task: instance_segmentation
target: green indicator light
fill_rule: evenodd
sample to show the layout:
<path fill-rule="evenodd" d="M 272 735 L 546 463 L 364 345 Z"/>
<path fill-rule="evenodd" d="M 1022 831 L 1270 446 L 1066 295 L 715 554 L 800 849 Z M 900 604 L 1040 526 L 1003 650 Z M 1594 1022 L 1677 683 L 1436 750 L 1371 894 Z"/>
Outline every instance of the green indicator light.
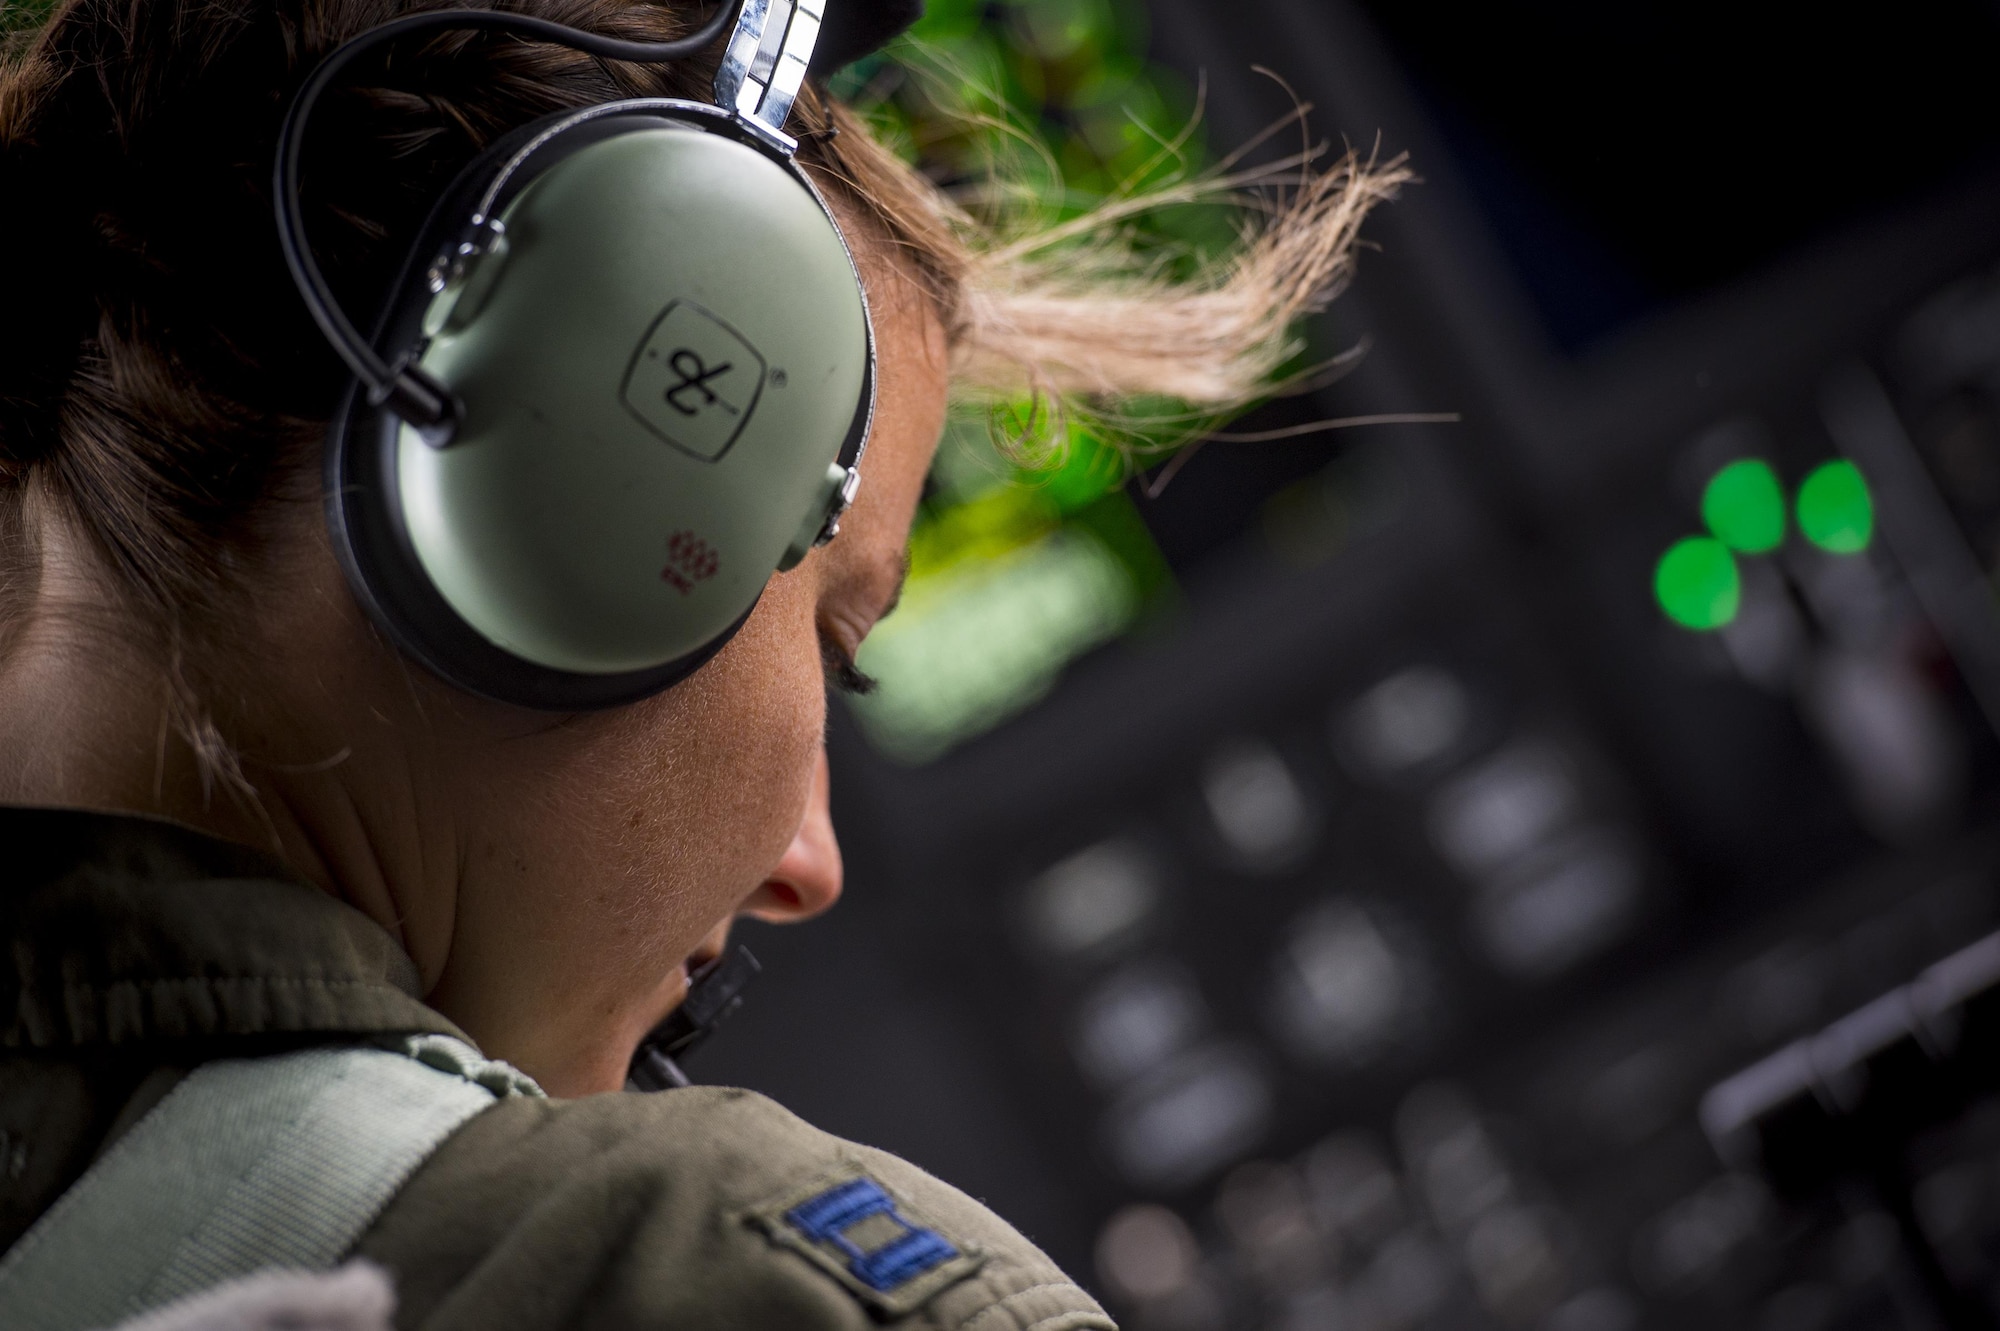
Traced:
<path fill-rule="evenodd" d="M 1721 628 L 1735 619 L 1741 600 L 1741 579 L 1732 553 L 1721 541 L 1710 537 L 1687 537 L 1675 543 L 1663 556 L 1655 570 L 1654 591 L 1661 608 L 1676 624 L 1701 632 Z"/>
<path fill-rule="evenodd" d="M 1797 518 L 1801 531 L 1813 544 L 1832 553 L 1849 554 L 1865 550 L 1873 536 L 1873 499 L 1864 477 L 1851 461 L 1840 460 L 1823 463 L 1806 477 L 1797 495 Z"/>
<path fill-rule="evenodd" d="M 1760 459 L 1745 458 L 1728 463 L 1711 478 L 1702 495 L 1701 514 L 1710 531 L 1731 550 L 1748 554 L 1766 553 L 1779 547 L 1784 537 L 1787 507 L 1778 478 L 1769 464 Z"/>

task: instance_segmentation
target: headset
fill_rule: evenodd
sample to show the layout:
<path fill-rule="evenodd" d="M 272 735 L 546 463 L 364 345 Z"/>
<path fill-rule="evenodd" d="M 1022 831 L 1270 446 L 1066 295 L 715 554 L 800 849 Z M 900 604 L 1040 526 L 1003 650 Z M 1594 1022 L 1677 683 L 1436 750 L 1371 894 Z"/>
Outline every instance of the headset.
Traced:
<path fill-rule="evenodd" d="M 399 648 L 452 685 L 500 702 L 563 713 L 625 704 L 672 686 L 712 658 L 747 619 L 769 578 L 833 538 L 856 489 L 875 402 L 875 341 L 867 298 L 846 239 L 783 129 L 819 37 L 824 0 L 726 0 L 689 38 L 667 43 L 624 42 L 520 14 L 473 10 L 430 11 L 393 20 L 338 46 L 303 83 L 282 128 L 273 189 L 283 255 L 310 313 L 353 374 L 328 436 L 326 512 L 336 554 L 365 613 Z M 710 104 L 676 99 L 626 100 L 555 114 L 500 138 L 463 170 L 435 206 L 366 339 L 336 301 L 308 245 L 300 193 L 301 151 L 316 100 L 354 58 L 400 37 L 446 29 L 498 30 L 565 45 L 603 58 L 658 64 L 703 52 L 735 16 Z"/>

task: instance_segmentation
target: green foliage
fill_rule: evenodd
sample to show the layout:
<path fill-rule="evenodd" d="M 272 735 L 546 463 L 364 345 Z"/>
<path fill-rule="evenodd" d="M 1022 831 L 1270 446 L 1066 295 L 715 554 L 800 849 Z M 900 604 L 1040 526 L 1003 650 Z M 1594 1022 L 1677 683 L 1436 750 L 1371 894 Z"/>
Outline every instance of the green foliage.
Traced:
<path fill-rule="evenodd" d="M 844 72 L 836 88 L 868 116 L 879 133 L 948 187 L 970 188 L 967 203 L 1006 232 L 1036 231 L 1082 213 L 1104 199 L 1138 193 L 1196 172 L 1208 157 L 1198 128 L 1198 95 L 1178 74 L 1143 60 L 1146 15 L 1140 5 L 1112 0 L 932 0 L 923 21 L 888 50 Z M 1236 233 L 1230 211 L 1211 206 L 1162 208 L 1133 223 L 1133 235 L 1170 269 L 1187 267 L 1234 242 Z"/>
<path fill-rule="evenodd" d="M 0 40 L 12 39 L 18 34 L 30 32 L 40 27 L 54 7 L 56 0 L 0 0 Z"/>
<path fill-rule="evenodd" d="M 1195 90 L 1176 74 L 1143 59 L 1147 17 L 1140 0 L 930 0 L 924 20 L 884 52 L 842 72 L 834 88 L 870 120 L 877 133 L 1004 235 L 1032 234 L 1082 214 L 1106 199 L 1139 193 L 1197 173 L 1207 161 Z M 1147 595 L 1167 586 L 1165 567 L 1128 500 L 1118 492 L 1136 461 L 1159 456 L 1212 422 L 1164 398 L 1116 405 L 1027 400 L 956 412 L 914 537 L 913 577 L 1019 546 L 1067 523 L 1086 526 L 1113 551 Z M 1186 271 L 1237 240 L 1236 219 L 1230 209 L 1207 205 L 1150 210 L 1129 224 L 1128 240 L 1166 271 Z"/>

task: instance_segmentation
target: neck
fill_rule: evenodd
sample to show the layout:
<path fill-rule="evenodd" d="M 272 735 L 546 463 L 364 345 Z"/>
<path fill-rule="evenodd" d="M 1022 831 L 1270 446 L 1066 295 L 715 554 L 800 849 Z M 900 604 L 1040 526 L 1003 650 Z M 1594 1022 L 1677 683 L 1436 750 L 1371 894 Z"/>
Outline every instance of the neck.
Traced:
<path fill-rule="evenodd" d="M 416 964 L 425 998 L 493 1054 L 517 1063 L 557 1095 L 616 1088 L 636 1041 L 678 997 L 679 973 L 662 979 L 656 957 L 592 956 L 585 965 L 561 924 L 576 902 L 560 836 L 523 834 L 522 827 L 549 816 L 550 789 L 513 778 L 587 762 L 574 733 L 540 718 L 505 715 L 419 676 L 363 625 L 331 561 L 243 614 L 255 633 L 233 653 L 242 677 L 196 680 L 167 656 L 133 646 L 130 612 L 90 593 L 96 582 L 58 548 L 46 554 L 35 602 L 0 645 L 0 803 L 134 813 L 164 818 L 273 854 L 295 875 L 361 910 L 393 935 Z"/>
<path fill-rule="evenodd" d="M 197 691 L 177 654 L 144 647 L 132 631 L 133 614 L 101 591 L 110 581 L 55 524 L 43 524 L 39 573 L 34 599 L 0 656 L 0 803 L 144 814 L 171 820 L 272 854 L 299 876 L 362 910 L 397 935 L 429 981 L 441 969 L 450 934 L 448 909 L 434 949 L 409 927 L 412 897 L 450 902 L 452 884 L 409 881 L 408 866 L 386 851 L 425 846 L 417 861 L 438 867 L 439 827 L 418 828 L 410 731 L 377 711 L 360 725 L 340 711 L 337 699 L 355 679 L 291 626 L 277 623 L 253 653 L 264 685 L 285 677 L 313 679 L 321 696 L 312 700 L 265 697 L 258 711 L 224 717 L 209 710 L 201 696 L 246 698 L 257 690 L 212 686 Z M 377 743 L 376 763 L 356 751 L 372 731 Z M 300 671 L 287 655 L 315 660 L 320 669 Z"/>

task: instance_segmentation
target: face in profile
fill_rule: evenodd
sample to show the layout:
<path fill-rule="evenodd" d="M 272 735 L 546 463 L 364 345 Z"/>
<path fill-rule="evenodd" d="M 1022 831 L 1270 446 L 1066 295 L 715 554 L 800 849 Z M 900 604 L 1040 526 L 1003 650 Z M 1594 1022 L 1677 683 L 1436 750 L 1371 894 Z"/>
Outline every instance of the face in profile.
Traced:
<path fill-rule="evenodd" d="M 285 271 L 262 190 L 273 116 L 306 60 L 376 19 L 316 34 L 317 52 L 246 39 L 224 68 L 163 0 L 138 30 L 101 5 L 58 6 L 41 37 L 0 68 L 0 177 L 12 190 L 0 230 L 50 262 L 19 265 L 10 295 L 49 317 L 0 322 L 0 801 L 160 816 L 275 855 L 287 872 L 355 907 L 388 932 L 415 963 L 424 997 L 486 1048 L 565 1095 L 619 1087 L 635 1045 L 683 995 L 687 963 L 716 951 L 732 919 L 803 920 L 831 906 L 843 887 L 823 753 L 827 682 L 852 677 L 852 655 L 899 594 L 905 542 L 951 388 L 998 402 L 1170 394 L 1217 418 L 1265 393 L 1292 345 L 1288 329 L 1344 281 L 1359 219 L 1406 176 L 1347 157 L 1324 170 L 1284 170 L 1291 193 L 1250 244 L 1184 281 L 1131 243 L 1130 218 L 1148 202 L 1124 197 L 1037 236 L 984 228 L 810 87 L 794 111 L 801 151 L 846 222 L 877 322 L 879 410 L 842 535 L 771 581 L 741 629 L 705 667 L 664 693 L 607 711 L 558 716 L 499 704 L 450 686 L 395 649 L 353 599 L 321 515 L 320 434 L 338 376 Z M 385 237 L 414 235 L 430 205 L 494 127 L 634 95 L 702 97 L 688 69 L 619 72 L 574 51 L 500 60 L 478 43 L 404 52 L 344 84 L 310 166 L 330 270 L 365 291 Z M 673 6 L 615 7 L 618 22 L 677 30 Z M 1160 201 L 1234 197 L 1244 176 L 1162 192 Z M 208 182 L 207 208 L 186 208 L 188 181 Z"/>
<path fill-rule="evenodd" d="M 748 622 L 713 661 L 669 692 L 617 711 L 516 729 L 500 716 L 491 742 L 472 745 L 458 775 L 483 838 L 459 887 L 447 939 L 439 939 L 432 1002 L 490 1048 L 558 1086 L 604 1089 L 619 1085 L 632 1047 L 681 997 L 687 960 L 713 955 L 737 915 L 778 923 L 806 919 L 830 907 L 842 891 L 842 861 L 830 818 L 824 743 L 827 684 L 851 673 L 853 655 L 900 591 L 909 526 L 945 415 L 948 353 L 938 316 L 914 281 L 880 260 L 867 264 L 879 346 L 879 398 L 860 489 L 836 539 L 771 581 Z M 589 1073 L 556 1074 L 589 1058 Z"/>

